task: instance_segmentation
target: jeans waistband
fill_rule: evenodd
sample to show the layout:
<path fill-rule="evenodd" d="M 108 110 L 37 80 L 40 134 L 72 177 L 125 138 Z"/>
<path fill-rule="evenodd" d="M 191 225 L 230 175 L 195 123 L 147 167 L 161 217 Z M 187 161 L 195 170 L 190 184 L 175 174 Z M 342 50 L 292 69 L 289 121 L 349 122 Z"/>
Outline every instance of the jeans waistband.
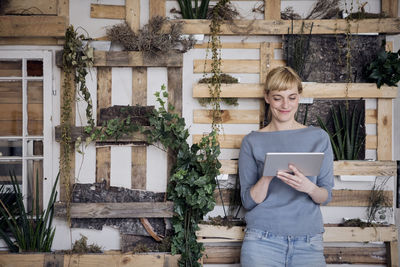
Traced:
<path fill-rule="evenodd" d="M 254 233 L 260 236 L 261 237 L 270 238 L 274 238 L 279 239 L 285 241 L 291 241 L 289 240 L 296 241 L 303 241 L 310 242 L 310 239 L 319 236 L 322 238 L 322 233 L 316 234 L 296 235 L 286 235 L 276 234 L 272 232 L 268 231 L 261 230 L 253 228 L 246 228 L 245 230 L 246 234 L 248 232 Z"/>

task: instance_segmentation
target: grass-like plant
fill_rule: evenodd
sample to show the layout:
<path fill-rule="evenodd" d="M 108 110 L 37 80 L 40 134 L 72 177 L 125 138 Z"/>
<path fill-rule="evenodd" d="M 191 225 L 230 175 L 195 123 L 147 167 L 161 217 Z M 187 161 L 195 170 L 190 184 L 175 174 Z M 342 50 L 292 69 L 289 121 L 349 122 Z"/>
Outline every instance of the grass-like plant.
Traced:
<path fill-rule="evenodd" d="M 194 0 L 194 7 L 192 4 L 192 0 L 178 0 L 178 2 L 181 12 L 183 20 L 184 19 L 206 19 L 210 0 L 201 0 L 200 6 L 199 7 L 199 2 L 198 0 Z"/>
<path fill-rule="evenodd" d="M 4 218 L 7 225 L 7 229 L 1 228 L 0 231 L 0 238 L 4 240 L 11 252 L 50 252 L 55 233 L 55 228 L 52 227 L 52 223 L 54 212 L 54 205 L 57 195 L 56 186 L 59 178 L 58 174 L 52 190 L 46 211 L 40 211 L 39 196 L 38 172 L 36 175 L 36 179 L 35 198 L 32 199 L 32 210 L 27 211 L 24 205 L 23 196 L 18 184 L 15 174 L 10 173 L 10 176 L 12 188 L 11 193 L 15 195 L 16 209 L 15 213 L 11 213 L 10 206 L 6 205 L 0 197 L 0 214 L 2 218 Z"/>
<path fill-rule="evenodd" d="M 331 107 L 331 117 L 333 121 L 333 131 L 329 130 L 326 123 L 324 123 L 320 117 L 316 117 L 321 128 L 326 131 L 329 135 L 332 147 L 334 154 L 336 160 L 357 160 L 363 144 L 365 139 L 362 135 L 360 128 L 363 122 L 363 117 L 362 112 L 358 111 L 356 104 L 351 111 L 347 105 L 338 105 L 337 108 Z"/>

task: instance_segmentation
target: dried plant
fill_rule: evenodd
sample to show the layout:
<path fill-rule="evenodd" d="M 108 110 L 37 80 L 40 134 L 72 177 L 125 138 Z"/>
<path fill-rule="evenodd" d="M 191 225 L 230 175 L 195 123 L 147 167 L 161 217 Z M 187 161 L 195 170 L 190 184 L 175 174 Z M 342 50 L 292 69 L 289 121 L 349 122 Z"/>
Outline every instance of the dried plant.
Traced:
<path fill-rule="evenodd" d="M 281 19 L 286 20 L 300 20 L 301 18 L 302 17 L 298 14 L 294 12 L 293 7 L 286 7 L 282 13 L 281 11 Z"/>
<path fill-rule="evenodd" d="M 161 30 L 165 24 L 167 19 L 160 16 L 156 16 L 150 20 L 148 24 L 143 27 L 137 34 L 125 23 L 115 25 L 107 30 L 107 34 L 112 42 L 120 43 L 126 51 L 141 51 L 145 52 L 149 55 L 154 56 L 166 53 L 171 50 L 175 50 L 183 53 L 192 48 L 195 43 L 194 39 L 190 37 L 187 39 L 182 39 L 182 23 L 170 23 L 169 32 L 166 33 Z"/>
<path fill-rule="evenodd" d="M 207 15 L 206 18 L 208 19 L 212 19 L 216 16 L 218 20 L 224 20 L 231 21 L 239 16 L 239 13 L 233 5 L 229 2 L 227 4 L 221 5 L 216 8 L 217 6 L 214 6 L 208 9 Z"/>
<path fill-rule="evenodd" d="M 314 5 L 310 12 L 308 16 L 305 17 L 305 19 L 328 19 L 336 17 L 340 12 L 339 3 L 340 5 L 340 0 L 318 0 Z"/>

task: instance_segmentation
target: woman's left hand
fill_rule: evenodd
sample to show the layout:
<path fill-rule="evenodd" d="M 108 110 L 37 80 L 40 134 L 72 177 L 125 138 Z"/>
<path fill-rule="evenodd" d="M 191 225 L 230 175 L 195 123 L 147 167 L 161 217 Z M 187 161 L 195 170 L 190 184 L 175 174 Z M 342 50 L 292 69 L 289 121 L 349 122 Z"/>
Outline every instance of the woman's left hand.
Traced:
<path fill-rule="evenodd" d="M 283 171 L 278 171 L 277 173 L 277 177 L 285 183 L 287 184 L 298 191 L 310 194 L 317 186 L 313 183 L 305 176 L 293 165 L 289 165 L 289 169 L 294 173 L 291 173 Z"/>

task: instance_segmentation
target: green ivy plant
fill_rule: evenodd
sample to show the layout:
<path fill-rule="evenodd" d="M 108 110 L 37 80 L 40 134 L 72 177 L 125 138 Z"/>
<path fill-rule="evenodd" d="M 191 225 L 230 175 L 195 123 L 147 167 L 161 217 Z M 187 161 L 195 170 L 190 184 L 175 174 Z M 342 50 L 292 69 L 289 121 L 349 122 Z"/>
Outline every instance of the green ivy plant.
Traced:
<path fill-rule="evenodd" d="M 385 44 L 383 44 L 382 49 L 378 54 L 376 58 L 366 68 L 368 80 L 376 83 L 379 89 L 383 84 L 387 84 L 389 86 L 397 86 L 397 84 L 400 80 L 400 49 L 396 52 L 385 51 Z"/>
<path fill-rule="evenodd" d="M 65 35 L 65 42 L 63 52 L 63 67 L 64 75 L 62 100 L 63 98 L 63 104 L 61 108 L 61 139 L 60 143 L 61 147 L 60 160 L 60 169 L 61 183 L 65 185 L 66 195 L 67 217 L 70 222 L 69 208 L 70 206 L 70 185 L 71 163 L 70 155 L 72 151 L 71 144 L 71 132 L 72 110 L 72 106 L 75 102 L 75 86 L 77 85 L 80 93 L 87 104 L 86 115 L 89 124 L 93 129 L 94 125 L 94 120 L 92 114 L 92 103 L 90 94 L 87 88 L 85 78 L 88 73 L 86 69 L 91 67 L 93 63 L 93 49 L 88 44 L 84 45 L 83 42 L 86 36 L 77 34 L 72 25 L 67 28 Z M 73 80 L 70 79 L 72 75 Z"/>
<path fill-rule="evenodd" d="M 219 174 L 221 164 L 218 160 L 220 149 L 216 131 L 212 131 L 209 135 L 204 136 L 198 144 L 189 145 L 186 140 L 190 137 L 184 118 L 173 112 L 175 107 L 167 102 L 168 93 L 164 84 L 160 91 L 155 93 L 156 99 L 160 106 L 148 114 L 150 127 L 144 127 L 131 122 L 130 117 L 112 119 L 105 122 L 102 127 L 93 129 L 88 126 L 86 130 L 90 135 L 88 142 L 98 140 L 102 141 L 113 138 L 117 140 L 124 135 L 130 135 L 135 132 L 140 132 L 146 136 L 146 142 L 171 153 L 176 157 L 176 162 L 171 171 L 167 191 L 168 199 L 174 202 L 174 215 L 171 222 L 175 233 L 172 239 L 171 250 L 173 254 L 181 254 L 178 266 L 200 266 L 198 260 L 202 257 L 203 245 L 197 242 L 196 232 L 199 228 L 198 224 L 209 211 L 213 210 L 215 203 L 213 193 L 216 187 L 216 178 Z"/>

